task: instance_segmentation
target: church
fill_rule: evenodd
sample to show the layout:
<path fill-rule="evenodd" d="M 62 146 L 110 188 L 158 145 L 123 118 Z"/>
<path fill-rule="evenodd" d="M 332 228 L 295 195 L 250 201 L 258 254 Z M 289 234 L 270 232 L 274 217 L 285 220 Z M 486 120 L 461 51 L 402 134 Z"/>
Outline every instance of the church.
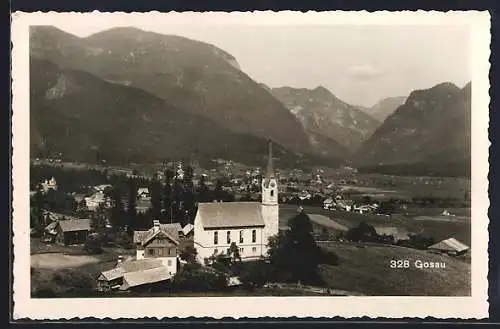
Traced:
<path fill-rule="evenodd" d="M 279 226 L 278 182 L 273 169 L 272 144 L 269 142 L 269 150 L 267 170 L 261 182 L 262 196 L 261 202 L 227 202 L 199 203 L 194 223 L 194 246 L 197 252 L 197 260 L 202 264 L 207 264 L 209 259 L 213 255 L 226 254 L 232 242 L 237 245 L 242 260 L 254 260 L 267 255 L 267 245 L 269 237 L 278 234 Z"/>

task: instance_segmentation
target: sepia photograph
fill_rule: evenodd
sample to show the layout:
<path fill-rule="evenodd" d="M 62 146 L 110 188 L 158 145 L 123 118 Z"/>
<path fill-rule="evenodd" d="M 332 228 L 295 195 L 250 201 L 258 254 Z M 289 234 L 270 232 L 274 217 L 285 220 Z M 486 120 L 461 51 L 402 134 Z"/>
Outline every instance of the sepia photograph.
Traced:
<path fill-rule="evenodd" d="M 170 317 L 189 313 L 172 314 L 182 305 L 218 308 L 213 300 L 244 305 L 256 316 L 263 309 L 277 312 L 276 305 L 323 305 L 322 316 L 364 315 L 350 303 L 336 313 L 333 305 L 380 298 L 381 305 L 401 305 L 401 315 L 464 314 L 486 314 L 488 219 L 488 123 L 489 15 L 481 12 L 396 13 L 158 13 L 91 13 L 13 13 L 13 90 L 14 279 L 14 296 L 28 300 L 19 314 L 48 314 L 97 316 L 91 308 L 107 316 L 142 317 L 141 309 L 161 298 Z M 69 313 L 49 307 L 60 300 Z M 246 316 L 244 306 L 238 315 Z"/>

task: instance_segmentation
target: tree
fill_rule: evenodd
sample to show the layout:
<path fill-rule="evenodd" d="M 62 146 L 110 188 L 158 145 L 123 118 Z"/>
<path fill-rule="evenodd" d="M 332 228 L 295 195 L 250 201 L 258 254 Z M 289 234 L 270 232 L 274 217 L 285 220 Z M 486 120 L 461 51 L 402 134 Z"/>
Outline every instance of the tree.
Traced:
<path fill-rule="evenodd" d="M 234 241 L 230 245 L 227 256 L 229 256 L 232 262 L 242 261 L 241 260 L 241 256 L 239 252 L 239 249 Z"/>
<path fill-rule="evenodd" d="M 184 225 L 188 223 L 193 223 L 196 212 L 196 200 L 194 187 L 193 182 L 193 178 L 194 172 L 192 166 L 187 166 L 183 179 L 183 191 L 184 189 L 183 202 L 184 208 L 186 212 L 187 218 L 184 218 L 185 222 L 181 223 Z"/>
<path fill-rule="evenodd" d="M 150 183 L 151 199 L 151 206 L 154 218 L 160 218 L 161 212 L 162 214 L 161 210 L 163 209 L 162 204 L 162 193 L 161 189 L 162 189 L 160 182 L 157 180 L 152 180 L 151 185 Z"/>
<path fill-rule="evenodd" d="M 45 226 L 43 209 L 44 207 L 44 196 L 42 192 L 42 188 L 39 183 L 36 188 L 35 193 L 32 198 L 32 210 L 30 218 L 31 227 L 34 228 L 37 233 L 41 233 Z"/>
<path fill-rule="evenodd" d="M 189 245 L 181 251 L 179 256 L 180 256 L 181 259 L 189 263 L 194 263 L 196 262 L 196 258 L 197 252 L 194 246 Z"/>
<path fill-rule="evenodd" d="M 111 209 L 110 221 L 111 221 L 113 227 L 117 229 L 122 227 L 127 224 L 124 218 L 125 216 L 124 206 L 122 200 L 122 196 L 121 192 L 117 186 L 115 186 L 115 187 L 111 193 L 112 197 L 112 201 L 113 205 Z"/>
<path fill-rule="evenodd" d="M 211 201 L 210 198 L 210 192 L 207 186 L 206 187 L 205 176 L 201 175 L 200 178 L 197 191 L 198 197 L 197 196 L 198 202 L 207 202 Z"/>
<path fill-rule="evenodd" d="M 214 191 L 214 200 L 220 201 L 223 200 L 224 196 L 224 192 L 223 190 L 222 183 L 221 179 L 217 179 L 216 184 Z"/>
<path fill-rule="evenodd" d="M 129 229 L 131 229 L 136 226 L 137 218 L 137 186 L 135 181 L 133 178 L 129 178 L 128 181 L 128 200 L 127 215 L 126 224 Z"/>
<path fill-rule="evenodd" d="M 322 260 L 323 254 L 321 250 L 316 244 L 312 235 L 313 231 L 312 225 L 308 216 L 303 211 L 289 220 L 290 230 L 285 233 L 279 233 L 276 237 L 271 237 L 268 244 L 269 248 L 269 258 L 272 274 L 275 279 L 286 281 L 298 281 L 308 283 L 316 283 L 320 281 L 318 273 L 318 266 Z"/>
<path fill-rule="evenodd" d="M 170 169 L 165 172 L 165 184 L 163 190 L 163 197 L 162 204 L 164 211 L 165 209 L 164 215 L 164 219 L 169 219 L 169 220 L 173 219 L 173 211 L 172 204 L 173 194 L 172 183 L 172 179 L 174 176 L 174 172 Z"/>
<path fill-rule="evenodd" d="M 247 268 L 239 275 L 239 277 L 244 287 L 249 288 L 257 288 L 261 287 L 269 280 L 270 276 L 270 266 L 264 261 L 255 261 L 249 263 Z"/>

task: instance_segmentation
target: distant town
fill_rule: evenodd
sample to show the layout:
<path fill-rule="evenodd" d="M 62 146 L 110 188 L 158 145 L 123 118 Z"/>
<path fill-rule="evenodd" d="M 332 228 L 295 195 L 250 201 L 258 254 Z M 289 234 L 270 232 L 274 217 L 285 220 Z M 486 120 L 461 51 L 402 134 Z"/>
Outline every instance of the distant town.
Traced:
<path fill-rule="evenodd" d="M 251 167 L 228 160 L 216 159 L 208 170 L 194 162 L 168 161 L 147 167 L 131 164 L 128 168 L 111 166 L 103 162 L 97 165 L 64 161 L 59 157 L 31 160 L 31 219 L 32 297 L 142 296 L 227 295 L 467 295 L 471 292 L 467 274 L 470 269 L 470 180 L 457 178 L 396 176 L 362 173 L 349 166 L 335 168 L 319 167 L 309 170 L 277 168 L 270 148 L 265 167 Z M 406 284 L 396 288 L 385 280 L 397 276 Z"/>

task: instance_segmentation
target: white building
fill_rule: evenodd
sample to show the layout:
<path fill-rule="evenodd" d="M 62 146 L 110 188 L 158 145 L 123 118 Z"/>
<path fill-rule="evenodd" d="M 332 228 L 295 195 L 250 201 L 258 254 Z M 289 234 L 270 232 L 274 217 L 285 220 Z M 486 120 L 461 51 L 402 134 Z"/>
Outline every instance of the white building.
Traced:
<path fill-rule="evenodd" d="M 45 180 L 45 181 L 41 183 L 43 191 L 46 193 L 51 189 L 55 191 L 57 190 L 57 183 L 54 177 L 53 177 L 49 180 Z"/>
<path fill-rule="evenodd" d="M 267 172 L 262 181 L 262 202 L 233 202 L 223 203 L 219 202 L 209 203 L 199 203 L 194 223 L 194 246 L 197 251 L 197 260 L 204 265 L 212 255 L 225 254 L 233 241 L 238 247 L 242 260 L 256 259 L 267 255 L 267 245 L 269 237 L 278 234 L 279 220 L 278 185 L 273 169 L 271 143 L 269 149 L 268 165 Z"/>
<path fill-rule="evenodd" d="M 169 224 L 160 224 L 159 220 L 154 220 L 152 228 L 146 231 L 134 231 L 133 241 L 136 246 L 136 260 L 149 259 L 158 259 L 162 261 L 163 266 L 167 268 L 169 275 L 173 276 L 177 271 L 177 259 L 179 243 L 178 227 L 179 223 Z"/>
<path fill-rule="evenodd" d="M 102 192 L 97 192 L 90 196 L 91 197 L 86 197 L 84 198 L 87 209 L 91 211 L 96 211 L 99 207 L 101 205 L 106 204 L 107 200 L 106 195 Z"/>

